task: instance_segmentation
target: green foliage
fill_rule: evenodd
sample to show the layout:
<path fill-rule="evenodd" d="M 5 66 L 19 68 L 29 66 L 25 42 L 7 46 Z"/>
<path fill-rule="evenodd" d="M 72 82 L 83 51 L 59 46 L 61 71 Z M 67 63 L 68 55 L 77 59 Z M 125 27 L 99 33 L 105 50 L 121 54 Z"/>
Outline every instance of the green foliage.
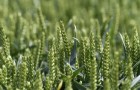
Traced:
<path fill-rule="evenodd" d="M 76 0 L 0 0 L 0 90 L 135 90 L 140 89 L 139 75 L 140 73 L 140 35 L 139 37 L 140 29 L 140 25 L 136 25 L 140 23 L 139 14 L 140 16 L 140 1 L 138 0 L 97 0 L 82 0 L 84 1 Z"/>

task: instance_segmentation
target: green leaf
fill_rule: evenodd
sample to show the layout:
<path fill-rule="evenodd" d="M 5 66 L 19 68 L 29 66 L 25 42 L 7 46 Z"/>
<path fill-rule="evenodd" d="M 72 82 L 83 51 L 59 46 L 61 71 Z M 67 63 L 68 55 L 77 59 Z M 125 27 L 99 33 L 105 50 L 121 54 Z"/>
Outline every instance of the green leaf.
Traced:
<path fill-rule="evenodd" d="M 138 76 L 132 80 L 131 87 L 133 87 L 140 82 L 140 75 Z"/>
<path fill-rule="evenodd" d="M 123 37 L 121 33 L 119 33 L 123 46 L 126 51 L 126 48 L 125 43 Z"/>
<path fill-rule="evenodd" d="M 76 81 L 73 81 L 73 87 L 77 88 L 75 89 L 78 90 L 87 90 L 89 89 L 80 84 Z"/>
<path fill-rule="evenodd" d="M 75 25 L 74 34 L 74 43 L 73 48 L 71 52 L 70 63 L 70 65 L 74 65 L 76 61 L 76 52 L 77 44 L 78 38 L 77 40 L 76 30 L 77 30 Z"/>
<path fill-rule="evenodd" d="M 135 65 L 134 63 L 133 69 L 137 67 L 140 63 L 140 59 Z"/>
<path fill-rule="evenodd" d="M 84 65 L 83 67 L 81 67 L 73 72 L 72 79 L 73 79 L 84 69 Z"/>

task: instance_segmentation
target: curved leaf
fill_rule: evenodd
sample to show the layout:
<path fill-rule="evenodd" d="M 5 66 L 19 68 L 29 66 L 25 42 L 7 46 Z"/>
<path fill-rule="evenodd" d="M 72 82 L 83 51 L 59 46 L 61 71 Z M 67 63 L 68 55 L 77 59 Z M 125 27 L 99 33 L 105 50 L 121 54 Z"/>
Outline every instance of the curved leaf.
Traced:
<path fill-rule="evenodd" d="M 72 77 L 73 80 L 84 68 L 85 67 L 80 67 L 80 68 L 74 71 Z"/>
<path fill-rule="evenodd" d="M 77 90 L 87 90 L 89 89 L 80 84 L 76 81 L 73 81 L 73 85 L 76 89 Z"/>
<path fill-rule="evenodd" d="M 131 87 L 133 87 L 138 83 L 140 82 L 140 75 L 138 76 L 132 80 Z"/>

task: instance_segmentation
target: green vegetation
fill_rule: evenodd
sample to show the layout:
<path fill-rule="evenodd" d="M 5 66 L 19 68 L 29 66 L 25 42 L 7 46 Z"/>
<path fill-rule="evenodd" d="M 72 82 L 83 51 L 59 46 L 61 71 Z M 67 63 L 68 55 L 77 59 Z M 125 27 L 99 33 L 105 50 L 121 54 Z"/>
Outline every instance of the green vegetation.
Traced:
<path fill-rule="evenodd" d="M 140 88 L 140 30 L 140 25 L 136 25 L 140 23 L 140 11 L 140 0 L 0 0 L 0 90 L 136 90 Z"/>

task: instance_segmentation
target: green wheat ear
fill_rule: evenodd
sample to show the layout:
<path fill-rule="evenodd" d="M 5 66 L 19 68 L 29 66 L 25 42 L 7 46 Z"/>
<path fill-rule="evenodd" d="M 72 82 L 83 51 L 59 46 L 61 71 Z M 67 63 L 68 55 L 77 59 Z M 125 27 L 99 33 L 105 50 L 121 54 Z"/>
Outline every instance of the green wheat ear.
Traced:
<path fill-rule="evenodd" d="M 95 38 L 94 37 L 95 41 L 94 39 L 95 44 L 95 48 L 96 52 L 95 54 L 97 58 L 96 59 L 97 63 L 96 61 L 97 65 L 98 63 L 97 70 L 98 68 L 97 73 L 97 83 L 98 85 L 102 83 L 101 82 L 100 76 L 101 74 L 100 73 L 101 63 L 102 65 L 101 61 L 102 63 L 101 56 L 103 49 L 102 41 L 101 36 L 101 26 L 100 28 L 99 20 L 95 19 L 94 23 L 95 25 L 95 30 L 96 28 L 94 36 Z"/>
<path fill-rule="evenodd" d="M 28 70 L 27 75 L 28 73 L 27 77 L 27 81 L 32 81 L 32 82 L 28 82 L 32 85 L 34 75 L 35 68 L 34 67 L 34 60 L 33 56 L 30 51 L 29 49 L 26 49 L 24 57 L 23 56 L 25 63 L 26 61 L 26 63 Z"/>
<path fill-rule="evenodd" d="M 34 66 L 36 70 L 40 65 L 42 61 L 43 53 L 44 55 L 45 43 L 45 33 L 43 31 L 42 34 L 41 39 L 37 41 L 38 46 L 37 44 L 36 54 L 35 52 L 34 55 Z"/>
<path fill-rule="evenodd" d="M 57 74 L 55 73 L 56 71 L 55 72 L 56 68 L 55 64 L 56 66 L 55 55 L 54 45 L 53 44 L 49 52 L 48 53 L 48 58 L 49 72 L 49 76 L 50 84 L 53 85 L 54 83 L 54 81 L 56 77 L 55 75 Z"/>
<path fill-rule="evenodd" d="M 6 36 L 4 32 L 2 27 L 0 27 L 0 39 L 3 47 L 4 53 L 6 56 L 7 58 L 10 54 L 10 45 L 9 40 Z"/>
<path fill-rule="evenodd" d="M 7 79 L 6 81 L 7 78 L 8 77 L 4 75 L 7 74 L 3 72 L 6 72 L 4 70 L 0 68 L 0 79 L 1 85 L 7 86 Z M 3 89 L 2 88 L 2 90 L 3 90 Z"/>
<path fill-rule="evenodd" d="M 60 28 L 63 42 L 65 51 L 65 57 L 68 62 L 69 62 L 70 51 L 70 47 L 68 41 L 66 34 L 65 28 L 63 23 L 64 22 L 60 21 Z"/>
<path fill-rule="evenodd" d="M 102 58 L 103 62 L 102 63 L 103 75 L 104 83 L 103 81 L 104 90 L 110 90 L 111 88 L 110 87 L 110 83 L 109 72 L 110 68 L 109 70 L 110 58 L 110 46 L 109 42 L 110 38 L 108 32 L 106 35 L 106 39 L 103 51 Z"/>
<path fill-rule="evenodd" d="M 95 20 L 96 33 L 95 38 L 95 43 L 96 51 L 99 53 L 103 52 L 102 51 L 102 45 L 100 32 L 100 28 L 99 21 L 97 20 Z"/>
<path fill-rule="evenodd" d="M 65 53 L 63 48 L 58 52 L 60 52 L 59 55 L 59 68 L 61 72 L 61 73 L 65 74 L 65 66 L 64 68 L 65 64 Z"/>
<path fill-rule="evenodd" d="M 86 64 L 86 59 L 85 61 L 86 55 L 85 56 L 86 52 L 86 41 L 83 37 L 83 40 L 82 38 L 80 42 L 80 46 L 79 59 L 79 67 L 80 67 Z"/>
<path fill-rule="evenodd" d="M 90 77 L 88 76 L 91 76 L 87 74 L 90 72 L 90 64 L 89 66 L 90 60 L 90 56 L 88 52 L 89 52 L 89 49 L 86 43 L 87 43 L 86 40 L 86 38 L 82 38 L 80 41 L 80 46 L 79 51 L 80 49 L 79 54 L 79 60 L 78 58 L 79 62 L 78 60 L 79 64 L 79 67 L 83 67 L 84 66 L 83 70 L 82 71 L 82 72 L 84 76 L 85 81 L 84 79 L 84 81 L 89 82 L 88 78 L 89 80 Z"/>
<path fill-rule="evenodd" d="M 39 8 L 38 7 L 37 12 L 39 19 L 39 23 L 40 25 L 39 26 L 41 27 L 41 31 L 45 32 L 46 28 L 43 15 L 42 14 L 41 8 Z"/>
<path fill-rule="evenodd" d="M 129 55 L 131 55 L 131 47 L 129 38 L 127 33 L 126 32 L 124 38 L 125 36 L 125 53 L 126 57 Z"/>
<path fill-rule="evenodd" d="M 32 90 L 32 86 L 30 82 L 28 80 L 26 84 L 26 89 L 28 90 Z"/>
<path fill-rule="evenodd" d="M 15 73 L 16 71 L 16 67 L 14 63 L 14 60 L 10 57 L 12 56 L 10 56 L 6 58 L 5 61 L 5 65 L 7 69 L 7 84 L 9 84 L 13 82 Z"/>
<path fill-rule="evenodd" d="M 40 53 L 38 64 L 39 67 L 42 61 L 43 56 L 45 48 L 45 33 L 43 31 L 42 34 L 40 35 L 42 35 L 40 40 L 41 40 Z"/>
<path fill-rule="evenodd" d="M 58 49 L 62 44 L 62 37 L 60 27 L 58 27 L 57 30 L 57 39 Z"/>
<path fill-rule="evenodd" d="M 122 84 L 122 88 L 120 89 L 125 90 L 131 90 L 131 82 L 133 78 L 133 72 L 131 59 L 129 54 L 127 57 L 128 63 L 125 64 L 125 71 L 124 71 L 126 76 L 125 79 Z"/>
<path fill-rule="evenodd" d="M 36 90 L 43 90 L 42 78 L 41 75 L 40 70 L 37 70 L 36 73 L 36 77 L 34 82 L 33 83 L 33 89 Z"/>
<path fill-rule="evenodd" d="M 23 89 L 25 88 L 26 84 L 27 70 L 28 70 L 27 67 L 26 62 L 21 62 L 23 63 L 19 64 L 17 74 L 17 79 L 18 83 L 17 81 L 17 87 L 22 90 Z"/>
<path fill-rule="evenodd" d="M 45 90 L 52 90 L 52 84 L 49 77 L 50 76 L 46 76 L 46 81 L 45 86 Z"/>
<path fill-rule="evenodd" d="M 54 48 L 54 63 L 55 65 L 54 65 L 55 67 L 54 68 L 55 79 L 54 79 L 53 88 L 55 88 L 56 89 L 57 88 L 57 85 L 59 81 L 61 76 L 62 76 L 60 75 L 61 71 L 60 71 L 60 68 L 61 66 L 60 65 L 63 65 L 64 62 L 63 62 L 64 59 L 62 58 L 62 60 L 61 61 L 59 55 L 61 56 L 60 54 L 60 52 L 59 52 L 60 48 L 59 49 L 57 49 L 58 47 L 57 47 L 57 43 L 56 42 L 58 41 L 54 39 L 52 40 L 53 43 L 52 43 L 52 47 L 51 48 Z M 64 57 L 62 56 L 62 57 Z M 62 62 L 61 62 L 62 61 Z"/>
<path fill-rule="evenodd" d="M 2 69 L 3 81 L 4 79 L 3 84 L 6 85 L 7 83 L 7 69 L 5 65 L 2 66 Z"/>
<path fill-rule="evenodd" d="M 34 66 L 36 70 L 38 67 L 39 60 L 41 55 L 41 41 L 39 39 L 37 42 L 38 45 L 35 53 L 34 54 Z"/>
<path fill-rule="evenodd" d="M 111 74 L 112 78 L 111 77 L 112 81 L 111 79 L 112 82 L 111 85 L 113 89 L 114 90 L 119 90 L 118 83 L 119 85 L 119 52 L 115 52 L 114 61 L 113 59 L 113 63 L 112 76 Z"/>
<path fill-rule="evenodd" d="M 90 55 L 90 46 L 88 45 L 86 45 L 86 51 L 85 64 L 84 62 L 85 66 L 85 74 L 84 72 L 85 76 L 85 81 L 88 82 L 90 81 L 90 70 L 91 66 Z"/>
<path fill-rule="evenodd" d="M 139 46 L 140 43 L 138 33 L 136 27 L 134 27 L 134 35 L 132 44 L 131 55 L 132 61 L 134 66 L 138 61 L 139 57 L 139 53 L 140 45 Z M 138 69 L 138 68 L 137 66 L 136 69 L 133 71 L 135 71 L 135 75 L 139 74 L 137 73 Z"/>
<path fill-rule="evenodd" d="M 113 28 L 112 27 L 113 30 L 111 32 L 111 38 L 115 38 L 113 37 L 117 34 L 119 27 L 120 15 L 120 8 L 119 4 L 116 4 L 115 7 L 115 14 Z"/>
<path fill-rule="evenodd" d="M 20 38 L 22 33 L 21 33 L 23 30 L 23 20 L 21 19 L 23 19 L 21 15 L 21 13 L 18 13 L 16 16 L 15 24 L 15 28 L 14 33 L 15 37 L 13 38 L 18 38 L 16 40 L 20 41 Z"/>
<path fill-rule="evenodd" d="M 65 86 L 65 90 L 73 90 L 72 87 L 72 83 L 71 82 L 72 78 L 71 78 L 73 73 L 72 72 L 71 66 L 68 64 L 66 66 L 66 73 Z"/>
<path fill-rule="evenodd" d="M 129 74 L 131 76 L 131 80 L 133 78 L 133 69 L 132 69 L 132 65 L 133 65 L 132 58 L 130 57 L 132 55 L 132 52 L 131 51 L 132 51 L 132 48 L 131 48 L 132 46 L 130 45 L 130 41 L 128 36 L 127 33 L 125 33 L 125 45 L 126 47 L 125 47 L 125 58 L 126 58 L 127 62 L 128 65 L 127 66 L 129 66 L 129 72 L 130 74 Z M 131 69 L 132 69 L 132 72 Z M 131 65 L 132 64 L 132 65 Z M 131 66 L 131 67 L 130 67 Z M 127 67 L 126 68 L 127 68 Z"/>
<path fill-rule="evenodd" d="M 126 76 L 126 79 L 124 80 L 122 84 L 122 88 L 120 89 L 125 90 L 131 90 L 131 82 L 133 78 L 134 73 L 133 75 L 132 62 L 132 55 L 133 57 L 132 53 L 132 49 L 130 43 L 129 38 L 127 33 L 126 32 L 124 36 L 125 38 L 125 56 L 126 62 L 124 64 L 124 69 L 125 67 L 124 72 Z M 135 33 L 136 35 L 136 30 Z M 134 45 L 133 48 L 134 50 Z"/>
<path fill-rule="evenodd" d="M 95 52 L 95 45 L 94 36 L 92 32 L 91 31 L 90 40 L 90 82 L 91 90 L 96 90 L 97 88 L 97 65 L 95 55 L 96 57 Z"/>
<path fill-rule="evenodd" d="M 57 52 L 58 65 L 60 72 L 64 74 L 65 72 L 65 67 L 64 69 L 65 63 L 65 49 L 63 47 L 62 37 L 60 27 L 58 27 L 57 30 L 57 42 L 56 46 L 57 44 L 56 51 L 57 51 L 56 54 Z"/>

